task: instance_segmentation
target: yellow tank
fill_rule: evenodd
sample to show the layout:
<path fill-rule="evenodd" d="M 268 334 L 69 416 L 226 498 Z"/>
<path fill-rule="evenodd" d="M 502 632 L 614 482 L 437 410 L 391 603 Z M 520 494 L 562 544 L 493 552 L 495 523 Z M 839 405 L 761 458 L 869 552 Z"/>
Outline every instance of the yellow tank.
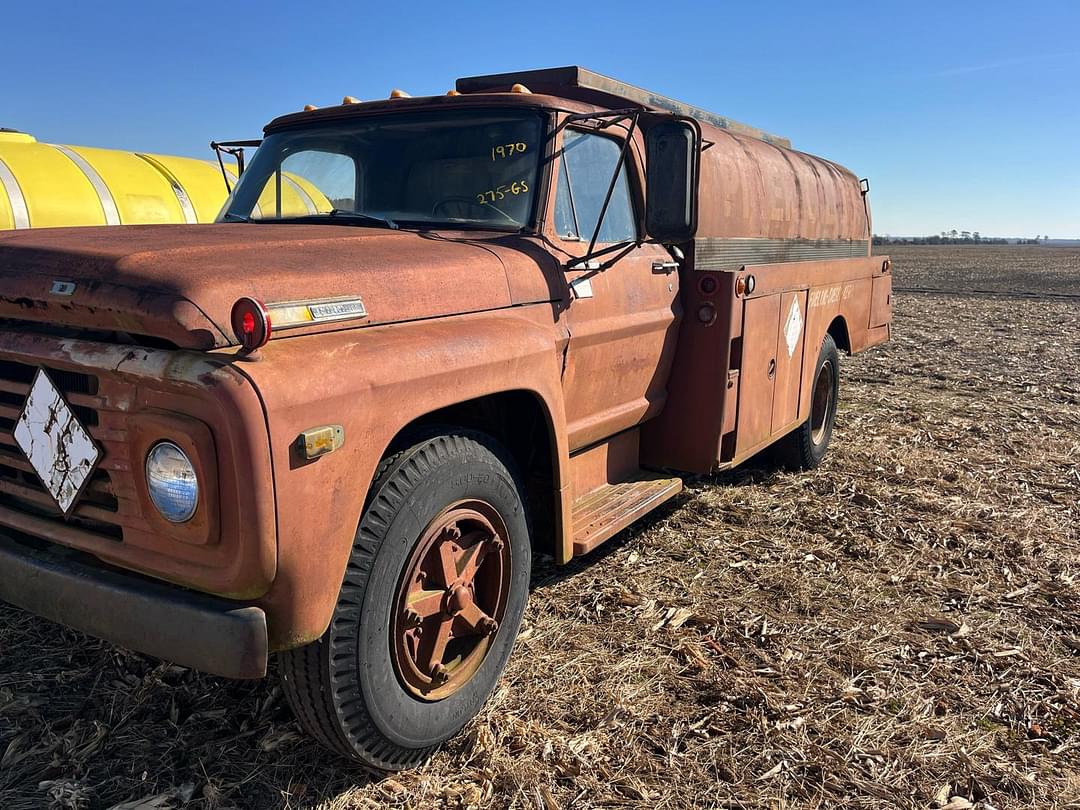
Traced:
<path fill-rule="evenodd" d="M 228 196 L 219 165 L 215 161 L 86 147 L 45 144 L 24 133 L 0 129 L 0 230 L 29 228 L 92 225 L 213 222 Z M 282 188 L 282 213 L 286 216 L 329 211 L 332 205 L 308 180 L 288 174 Z M 235 182 L 235 171 L 230 169 L 230 185 Z"/>

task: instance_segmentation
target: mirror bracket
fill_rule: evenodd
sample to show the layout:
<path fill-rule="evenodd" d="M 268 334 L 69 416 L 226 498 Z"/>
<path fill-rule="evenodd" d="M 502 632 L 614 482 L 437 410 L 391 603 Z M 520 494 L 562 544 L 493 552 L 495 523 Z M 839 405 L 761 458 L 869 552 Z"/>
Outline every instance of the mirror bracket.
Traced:
<path fill-rule="evenodd" d="M 232 187 L 229 180 L 229 176 L 224 165 L 224 155 L 228 155 L 236 159 L 238 179 L 245 170 L 245 147 L 257 147 L 261 144 L 262 140 L 243 140 L 241 141 L 225 141 L 221 142 L 211 141 L 210 148 L 215 152 L 228 193 L 232 194 Z"/>
<path fill-rule="evenodd" d="M 567 116 L 556 128 L 555 133 L 573 123 L 596 122 L 595 128 L 600 130 L 629 121 L 627 129 L 588 248 L 583 256 L 567 262 L 567 269 L 585 269 L 591 273 L 602 272 L 633 249 L 646 242 L 664 245 L 670 252 L 679 250 L 674 245 L 692 239 L 697 227 L 697 195 L 700 167 L 700 153 L 714 144 L 703 140 L 700 124 L 692 118 L 671 113 L 638 108 L 629 108 L 602 113 L 584 113 Z M 596 250 L 596 244 L 633 135 L 639 127 L 646 133 L 646 183 L 645 230 L 647 237 L 620 243 Z M 667 198 L 654 196 L 649 190 L 659 188 L 657 184 L 649 182 L 650 176 L 667 176 L 665 171 L 652 172 L 650 164 L 661 147 L 649 137 L 657 125 L 683 129 L 683 134 L 673 133 L 686 144 L 680 174 L 685 182 L 681 186 L 681 198 L 677 196 L 680 188 L 668 189 Z M 652 213 L 677 211 L 681 208 L 683 215 L 679 223 L 657 221 Z M 599 257 L 618 251 L 617 255 L 594 268 L 590 265 Z"/>

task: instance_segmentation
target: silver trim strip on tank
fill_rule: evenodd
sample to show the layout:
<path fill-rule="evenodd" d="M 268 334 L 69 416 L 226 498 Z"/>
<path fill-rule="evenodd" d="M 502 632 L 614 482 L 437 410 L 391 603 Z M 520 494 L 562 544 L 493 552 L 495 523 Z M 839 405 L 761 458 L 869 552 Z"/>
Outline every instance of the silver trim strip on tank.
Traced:
<path fill-rule="evenodd" d="M 184 218 L 186 224 L 198 224 L 198 217 L 189 196 L 177 178 L 162 165 L 148 155 L 136 153 L 136 156 L 146 162 L 160 174 L 169 184 L 182 210 Z"/>
<path fill-rule="evenodd" d="M 81 170 L 93 187 L 99 198 L 107 225 L 120 225 L 121 221 L 115 201 L 110 190 L 96 170 L 90 165 L 88 161 L 72 149 L 66 146 L 52 144 L 48 144 L 62 153 L 72 161 Z"/>
<path fill-rule="evenodd" d="M 869 240 L 825 240 L 706 237 L 694 239 L 695 257 L 694 267 L 699 270 L 728 270 L 750 265 L 796 262 L 865 257 L 869 255 Z"/>
<path fill-rule="evenodd" d="M 297 194 L 307 209 L 307 213 L 313 215 L 319 213 L 316 205 L 308 193 L 294 180 L 284 175 L 281 176 Z"/>
<path fill-rule="evenodd" d="M 12 213 L 15 229 L 27 229 L 31 227 L 27 205 L 22 191 L 14 174 L 2 159 L 0 162 L 0 185 L 6 192 Z"/>

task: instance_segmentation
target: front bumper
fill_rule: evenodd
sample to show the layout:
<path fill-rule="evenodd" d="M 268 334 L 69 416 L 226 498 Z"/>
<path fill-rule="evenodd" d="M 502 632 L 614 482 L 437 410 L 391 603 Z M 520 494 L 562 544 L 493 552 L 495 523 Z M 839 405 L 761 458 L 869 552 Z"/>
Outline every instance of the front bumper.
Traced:
<path fill-rule="evenodd" d="M 266 674 L 268 652 L 266 616 L 261 609 L 193 593 L 137 576 L 84 563 L 63 550 L 43 550 L 0 533 L 0 599 L 43 617 L 116 644 L 210 674 L 239 679 L 260 678 Z"/>

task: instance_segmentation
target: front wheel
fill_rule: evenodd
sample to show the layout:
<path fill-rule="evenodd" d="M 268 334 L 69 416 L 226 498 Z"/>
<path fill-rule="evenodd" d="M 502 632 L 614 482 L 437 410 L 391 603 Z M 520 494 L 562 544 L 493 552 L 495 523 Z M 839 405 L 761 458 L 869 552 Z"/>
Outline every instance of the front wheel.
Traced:
<path fill-rule="evenodd" d="M 839 389 L 839 353 L 831 334 L 826 334 L 820 349 L 813 381 L 810 413 L 808 419 L 794 431 L 781 439 L 777 448 L 779 456 L 786 467 L 795 470 L 806 470 L 816 468 L 823 460 L 831 440 L 837 409 Z"/>
<path fill-rule="evenodd" d="M 510 458 L 494 440 L 476 432 L 450 432 L 424 440 L 384 460 L 372 487 L 330 625 L 319 641 L 281 655 L 283 689 L 300 724 L 325 746 L 378 769 L 395 770 L 418 764 L 474 717 L 490 695 L 510 655 L 526 603 L 531 555 L 525 512 Z"/>

